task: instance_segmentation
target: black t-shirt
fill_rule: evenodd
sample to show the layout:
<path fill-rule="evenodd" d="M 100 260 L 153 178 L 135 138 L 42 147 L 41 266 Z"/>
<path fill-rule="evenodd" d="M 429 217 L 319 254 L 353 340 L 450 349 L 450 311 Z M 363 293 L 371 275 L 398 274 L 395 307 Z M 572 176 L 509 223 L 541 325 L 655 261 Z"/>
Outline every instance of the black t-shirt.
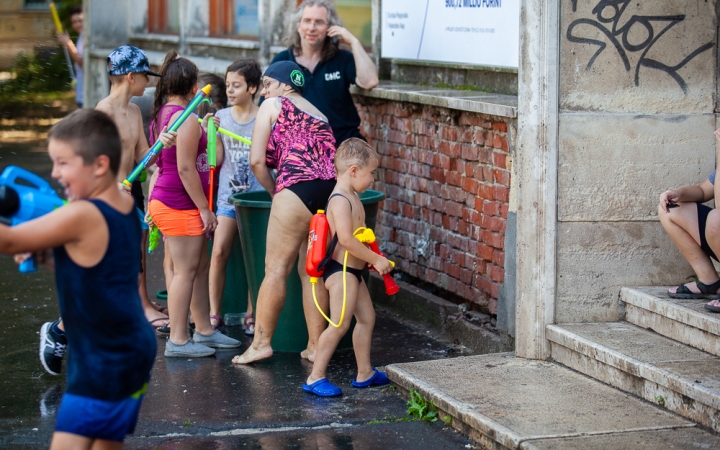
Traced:
<path fill-rule="evenodd" d="M 339 50 L 334 57 L 329 60 L 318 63 L 313 72 L 299 64 L 305 77 L 305 84 L 302 95 L 326 116 L 333 131 L 337 147 L 345 140 L 351 137 L 363 138 L 358 129 L 361 122 L 349 90 L 350 84 L 355 84 L 356 76 L 356 68 L 352 52 L 344 50 Z M 288 49 L 277 54 L 271 62 L 290 60 L 297 63 L 292 50 Z"/>

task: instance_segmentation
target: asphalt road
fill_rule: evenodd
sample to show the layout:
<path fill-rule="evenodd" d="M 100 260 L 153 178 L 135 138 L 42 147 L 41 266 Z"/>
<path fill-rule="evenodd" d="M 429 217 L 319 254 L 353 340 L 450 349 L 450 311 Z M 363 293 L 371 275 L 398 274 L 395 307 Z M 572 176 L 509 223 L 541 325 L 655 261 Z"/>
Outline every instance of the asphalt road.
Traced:
<path fill-rule="evenodd" d="M 158 354 L 136 432 L 126 440 L 126 448 L 197 449 L 251 448 L 256 449 L 362 449 L 369 448 L 416 449 L 471 448 L 472 441 L 439 422 L 406 421 L 407 401 L 392 386 L 357 390 L 349 384 L 355 376 L 352 349 L 337 350 L 328 369 L 329 378 L 344 390 L 343 397 L 327 399 L 305 394 L 300 387 L 311 370 L 311 364 L 292 353 L 279 353 L 269 360 L 250 366 L 232 366 L 231 358 L 251 343 L 239 327 L 228 327 L 227 334 L 244 340 L 240 350 L 221 350 L 213 357 L 197 359 L 166 359 L 163 355 L 165 340 L 158 337 Z M 56 412 L 64 387 L 64 376 L 54 377 L 44 372 L 38 360 L 38 338 L 41 325 L 56 318 L 58 313 L 53 274 L 44 268 L 34 274 L 20 275 L 10 257 L 0 257 L 0 448 L 46 448 L 50 442 Z M 411 330 L 387 314 L 379 312 L 373 340 L 372 362 L 376 365 L 452 357 L 455 350 L 433 339 L 429 334 Z M 19 165 L 49 178 L 50 166 L 42 141 L 0 144 L 0 170 L 10 164 Z M 153 293 L 164 286 L 161 264 L 162 249 L 148 259 L 148 290 Z"/>

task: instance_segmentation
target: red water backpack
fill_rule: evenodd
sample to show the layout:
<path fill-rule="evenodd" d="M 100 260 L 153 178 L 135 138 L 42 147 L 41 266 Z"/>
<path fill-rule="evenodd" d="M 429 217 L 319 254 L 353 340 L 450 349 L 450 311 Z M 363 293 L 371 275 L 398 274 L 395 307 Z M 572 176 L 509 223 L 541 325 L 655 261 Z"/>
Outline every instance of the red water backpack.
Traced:
<path fill-rule="evenodd" d="M 311 219 L 308 237 L 308 245 L 306 259 L 306 271 L 310 277 L 317 278 L 322 276 L 324 269 L 324 262 L 327 252 L 327 243 L 329 232 L 329 223 L 324 210 L 319 210 Z"/>

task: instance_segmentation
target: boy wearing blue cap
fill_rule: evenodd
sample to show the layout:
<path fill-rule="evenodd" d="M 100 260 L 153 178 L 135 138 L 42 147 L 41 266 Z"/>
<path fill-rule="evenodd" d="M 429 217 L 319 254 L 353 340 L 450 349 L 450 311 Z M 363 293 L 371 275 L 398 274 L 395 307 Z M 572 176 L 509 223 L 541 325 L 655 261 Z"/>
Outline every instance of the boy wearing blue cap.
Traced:
<path fill-rule="evenodd" d="M 141 49 L 127 44 L 114 50 L 107 58 L 107 69 L 111 84 L 111 93 L 97 104 L 96 109 L 107 113 L 114 121 L 120 133 L 122 144 L 122 153 L 118 176 L 118 180 L 123 188 L 128 189 L 121 182 L 130 174 L 137 162 L 143 159 L 150 147 L 144 132 L 141 112 L 137 105 L 130 103 L 130 98 L 134 96 L 142 96 L 149 81 L 148 76 L 162 77 L 151 70 L 147 57 Z M 140 181 L 135 181 L 130 191 L 136 203 L 143 233 L 143 241 L 142 263 L 139 281 L 140 295 L 147 320 L 157 329 L 168 324 L 168 318 L 158 305 L 152 303 L 148 297 L 145 281 L 145 248 L 148 227 L 144 220 L 145 212 L 144 198 Z M 176 132 L 161 134 L 165 149 L 175 145 Z"/>
<path fill-rule="evenodd" d="M 129 103 L 132 96 L 142 96 L 149 81 L 148 76 L 163 76 L 150 70 L 149 62 L 144 52 L 136 47 L 126 45 L 117 48 L 107 57 L 107 69 L 111 84 L 111 93 L 97 104 L 96 109 L 105 113 L 111 117 L 119 131 L 122 145 L 119 169 L 116 175 L 121 187 L 125 188 L 121 181 L 125 179 L 133 169 L 136 161 L 141 161 L 149 149 L 149 145 L 145 135 L 140 109 L 134 104 Z M 145 278 L 145 249 L 148 227 L 144 220 L 144 199 L 140 182 L 136 182 L 128 193 L 134 198 L 142 231 L 142 255 L 139 270 L 139 292 L 146 319 L 156 329 L 169 324 L 168 317 L 157 304 L 153 304 L 148 297 Z M 62 320 L 58 320 L 43 325 L 40 335 L 40 359 L 47 372 L 56 376 L 61 372 L 62 361 L 67 343 Z M 175 145 L 176 131 L 160 135 L 165 148 Z"/>

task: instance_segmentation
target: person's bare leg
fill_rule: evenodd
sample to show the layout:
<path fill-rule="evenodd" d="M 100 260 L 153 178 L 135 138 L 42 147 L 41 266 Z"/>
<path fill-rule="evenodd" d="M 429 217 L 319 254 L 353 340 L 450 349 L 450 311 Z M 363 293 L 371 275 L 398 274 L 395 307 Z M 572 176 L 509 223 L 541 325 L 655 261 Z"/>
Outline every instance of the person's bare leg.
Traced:
<path fill-rule="evenodd" d="M 658 213 L 662 226 L 690 265 L 700 281 L 705 284 L 711 284 L 718 281 L 719 277 L 708 255 L 701 249 L 697 213 L 697 207 L 695 203 L 681 203 L 677 208 L 671 209 L 669 213 L 659 208 Z M 686 285 L 693 292 L 699 292 L 694 282 Z"/>
<path fill-rule="evenodd" d="M 166 237 L 164 244 L 164 250 L 163 269 L 165 277 L 166 290 L 169 292 L 169 288 L 173 279 L 174 269 L 173 265 L 172 256 L 169 250 L 169 246 Z"/>
<path fill-rule="evenodd" d="M 359 286 L 358 293 L 358 297 L 355 309 L 356 324 L 353 333 L 353 347 L 358 370 L 357 374 L 356 381 L 361 382 L 366 381 L 371 378 L 374 374 L 370 356 L 372 337 L 375 321 L 375 313 L 367 286 L 364 282 Z"/>
<path fill-rule="evenodd" d="M 245 364 L 271 357 L 273 353 L 271 343 L 280 313 L 284 304 L 286 293 L 286 281 L 295 263 L 301 245 L 307 238 L 309 223 L 312 216 L 307 208 L 295 194 L 285 189 L 274 196 L 269 221 L 266 242 L 265 275 L 259 291 L 255 313 L 256 328 L 252 345 L 241 355 L 235 356 L 231 362 L 238 364 Z"/>
<path fill-rule="evenodd" d="M 237 234 L 237 225 L 236 220 L 225 216 L 217 216 L 218 224 L 213 237 L 212 255 L 210 263 L 209 281 L 210 315 L 220 316 L 222 309 L 222 302 L 224 290 L 226 282 L 226 273 L 227 265 L 235 238 Z"/>
<path fill-rule="evenodd" d="M 206 251 L 206 243 L 205 236 L 179 237 L 174 236 L 166 238 L 166 251 L 170 251 L 173 264 L 173 275 L 168 291 L 168 303 L 170 323 L 170 334 L 169 338 L 174 344 L 181 345 L 185 344 L 188 340 L 187 323 L 194 283 L 201 260 L 201 253 Z"/>
<path fill-rule="evenodd" d="M 250 291 L 248 291 L 247 302 L 246 318 L 245 322 L 246 330 L 246 334 L 254 334 L 255 329 L 253 312 L 252 301 Z M 252 317 L 251 322 L 247 317 Z"/>
<path fill-rule="evenodd" d="M 193 285 L 192 295 L 190 304 L 190 308 L 195 325 L 195 330 L 204 335 L 212 335 L 215 331 L 210 322 L 209 313 L 209 296 L 208 285 L 210 262 L 207 250 L 203 250 L 199 256 L 200 260 Z"/>
<path fill-rule="evenodd" d="M 124 448 L 124 444 L 122 442 L 118 442 L 106 440 L 96 439 L 98 440 L 94 440 L 92 445 L 91 450 L 121 450 Z"/>
<path fill-rule="evenodd" d="M 168 319 L 168 316 L 158 311 L 149 298 L 147 291 L 146 276 L 146 264 L 147 242 L 148 230 L 142 230 L 141 251 L 141 271 L 138 278 L 139 292 L 144 313 L 146 318 L 154 327 L 166 326 L 170 322 L 167 320 L 157 320 L 160 319 Z"/>
<path fill-rule="evenodd" d="M 708 214 L 706 222 L 705 236 L 708 244 L 712 250 L 716 255 L 720 255 L 720 210 L 715 209 Z M 720 307 L 720 300 L 713 300 L 708 303 L 709 306 Z"/>
<path fill-rule="evenodd" d="M 307 359 L 312 362 L 315 360 L 315 353 L 318 340 L 320 336 L 328 324 L 317 309 L 313 298 L 312 287 L 310 283 L 310 278 L 306 271 L 306 262 L 304 257 L 307 253 L 307 241 L 304 241 L 299 251 L 298 268 L 302 289 L 303 307 L 308 333 L 308 343 L 306 349 L 300 353 L 301 358 Z M 328 311 L 328 292 L 321 277 L 320 276 L 315 287 L 315 292 L 320 306 L 324 311 Z"/>
<path fill-rule="evenodd" d="M 318 340 L 312 372 L 305 381 L 309 385 L 321 379 L 326 377 L 327 367 L 331 358 L 335 351 L 339 342 L 349 329 L 353 315 L 355 311 L 358 292 L 358 282 L 354 275 L 350 274 L 346 274 L 347 278 L 347 298 L 345 314 L 339 328 L 329 325 L 321 334 Z M 338 324 L 341 318 L 343 302 L 343 286 L 342 273 L 338 272 L 330 276 L 327 281 L 327 285 L 330 297 L 330 317 L 334 323 Z"/>
<path fill-rule="evenodd" d="M 86 437 L 70 433 L 56 431 L 53 434 L 50 446 L 50 450 L 121 450 L 123 447 L 123 442 L 118 442 L 98 439 L 94 440 Z"/>

